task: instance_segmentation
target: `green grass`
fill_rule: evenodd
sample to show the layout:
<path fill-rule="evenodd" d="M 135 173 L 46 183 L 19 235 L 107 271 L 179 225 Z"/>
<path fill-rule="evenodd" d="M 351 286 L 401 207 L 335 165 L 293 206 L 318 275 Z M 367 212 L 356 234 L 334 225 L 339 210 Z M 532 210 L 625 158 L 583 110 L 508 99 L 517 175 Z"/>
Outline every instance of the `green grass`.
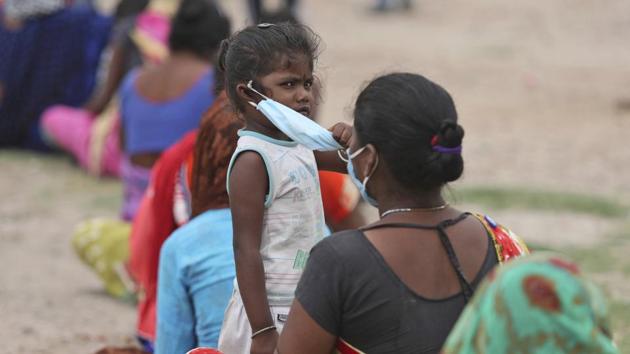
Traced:
<path fill-rule="evenodd" d="M 615 341 L 619 347 L 619 353 L 630 353 L 630 304 L 621 302 L 614 301 L 609 304 L 609 311 L 611 315 L 611 322 L 614 333 L 614 337 Z"/>
<path fill-rule="evenodd" d="M 560 211 L 587 214 L 608 218 L 620 218 L 628 215 L 629 210 L 628 206 L 607 198 L 596 196 L 550 191 L 545 191 L 522 188 L 467 187 L 454 189 L 451 197 L 454 201 L 478 204 L 496 209 L 521 209 L 541 211 Z"/>

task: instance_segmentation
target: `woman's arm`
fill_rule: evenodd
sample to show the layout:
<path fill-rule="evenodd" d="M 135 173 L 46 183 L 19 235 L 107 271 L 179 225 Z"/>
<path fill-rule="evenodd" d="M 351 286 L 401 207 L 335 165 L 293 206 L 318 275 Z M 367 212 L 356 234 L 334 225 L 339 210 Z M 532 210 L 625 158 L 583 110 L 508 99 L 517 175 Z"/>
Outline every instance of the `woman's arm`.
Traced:
<path fill-rule="evenodd" d="M 297 298 L 294 301 L 290 310 L 288 319 L 278 343 L 278 354 L 298 353 L 307 354 L 328 354 L 332 353 L 336 341 L 336 337 L 325 330 L 316 322 L 309 315 L 304 309 Z"/>
<path fill-rule="evenodd" d="M 124 44 L 120 42 L 113 44 L 111 61 L 108 66 L 107 75 L 104 85 L 94 94 L 84 106 L 83 108 L 91 112 L 95 115 L 99 115 L 103 112 L 118 89 L 126 73 L 125 63 L 128 55 L 128 51 Z"/>
<path fill-rule="evenodd" d="M 253 332 L 274 325 L 274 321 L 270 312 L 266 290 L 264 270 L 260 250 L 265 197 L 268 191 L 269 179 L 263 159 L 257 152 L 247 151 L 240 154 L 234 164 L 229 177 L 230 203 L 234 234 L 233 241 L 237 280 L 245 309 Z M 255 337 L 252 341 L 251 353 L 274 353 L 278 335 L 276 330 L 265 332 Z"/>

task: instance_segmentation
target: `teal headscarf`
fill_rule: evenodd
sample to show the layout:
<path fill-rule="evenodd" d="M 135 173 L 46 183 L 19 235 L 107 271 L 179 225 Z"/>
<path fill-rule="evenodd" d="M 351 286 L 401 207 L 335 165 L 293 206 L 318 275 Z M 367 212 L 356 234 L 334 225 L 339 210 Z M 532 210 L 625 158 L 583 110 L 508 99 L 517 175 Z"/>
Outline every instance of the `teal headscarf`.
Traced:
<path fill-rule="evenodd" d="M 578 354 L 619 353 L 612 340 L 607 318 L 608 314 L 606 304 L 602 295 L 597 288 L 580 274 L 576 265 L 559 255 L 547 253 L 539 253 L 529 256 L 521 257 L 497 269 L 486 278 L 461 316 L 447 340 L 442 352 L 444 354 L 482 354 L 487 353 L 498 354 L 517 353 L 530 354 L 573 353 Z"/>

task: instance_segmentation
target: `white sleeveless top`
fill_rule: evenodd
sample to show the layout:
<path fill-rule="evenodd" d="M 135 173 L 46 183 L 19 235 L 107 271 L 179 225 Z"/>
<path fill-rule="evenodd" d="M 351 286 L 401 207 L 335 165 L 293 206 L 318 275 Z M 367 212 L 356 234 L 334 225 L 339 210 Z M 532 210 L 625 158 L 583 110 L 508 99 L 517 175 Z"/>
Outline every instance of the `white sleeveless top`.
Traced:
<path fill-rule="evenodd" d="M 269 179 L 269 192 L 265 199 L 260 251 L 263 262 L 267 295 L 270 306 L 290 306 L 294 297 L 294 293 L 312 247 L 324 237 L 325 225 L 318 173 L 316 162 L 312 151 L 294 142 L 278 140 L 252 131 L 241 130 L 236 150 L 231 160 L 228 171 L 229 176 L 234 162 L 239 154 L 246 151 L 256 151 L 263 159 Z M 235 288 L 239 287 L 235 278 Z M 227 189 L 229 194 L 230 190 L 228 181 Z"/>

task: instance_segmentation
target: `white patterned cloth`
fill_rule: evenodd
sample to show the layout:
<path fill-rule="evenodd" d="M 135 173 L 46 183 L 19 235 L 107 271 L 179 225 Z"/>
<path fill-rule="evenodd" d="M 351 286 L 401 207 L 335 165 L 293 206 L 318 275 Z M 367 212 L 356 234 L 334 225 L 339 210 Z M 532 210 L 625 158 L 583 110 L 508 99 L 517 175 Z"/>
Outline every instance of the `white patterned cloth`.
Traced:
<path fill-rule="evenodd" d="M 4 2 L 5 12 L 6 16 L 13 19 L 22 20 L 32 17 L 49 14 L 61 9 L 65 6 L 65 0 L 5 0 Z"/>

